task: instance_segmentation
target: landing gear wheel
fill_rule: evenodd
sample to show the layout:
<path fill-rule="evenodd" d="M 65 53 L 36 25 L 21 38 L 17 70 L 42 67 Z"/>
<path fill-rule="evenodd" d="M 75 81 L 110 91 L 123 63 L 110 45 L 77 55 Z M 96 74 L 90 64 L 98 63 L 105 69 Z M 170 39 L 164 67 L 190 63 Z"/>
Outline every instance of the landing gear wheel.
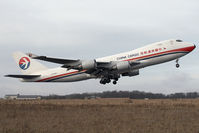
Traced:
<path fill-rule="evenodd" d="M 111 82 L 110 78 L 102 78 L 100 81 L 101 85 L 102 84 L 110 83 Z"/>
<path fill-rule="evenodd" d="M 117 81 L 113 81 L 113 84 L 116 85 L 117 83 Z"/>
<path fill-rule="evenodd" d="M 106 82 L 104 80 L 100 80 L 100 84 L 104 84 L 105 86 Z"/>
<path fill-rule="evenodd" d="M 176 64 L 176 68 L 179 68 L 181 66 L 178 64 Z"/>
<path fill-rule="evenodd" d="M 106 82 L 109 83 L 112 81 L 108 78 Z"/>

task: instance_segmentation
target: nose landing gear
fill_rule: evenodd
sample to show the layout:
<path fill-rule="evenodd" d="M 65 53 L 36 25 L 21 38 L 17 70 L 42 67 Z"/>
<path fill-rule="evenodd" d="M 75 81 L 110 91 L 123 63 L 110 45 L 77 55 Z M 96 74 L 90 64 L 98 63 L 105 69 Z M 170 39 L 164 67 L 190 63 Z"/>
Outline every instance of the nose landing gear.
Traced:
<path fill-rule="evenodd" d="M 176 64 L 176 68 L 179 68 L 181 66 L 178 64 Z"/>
<path fill-rule="evenodd" d="M 179 68 L 180 66 L 178 62 L 179 62 L 179 59 L 177 59 L 176 61 L 177 65 L 176 63 L 176 68 Z"/>

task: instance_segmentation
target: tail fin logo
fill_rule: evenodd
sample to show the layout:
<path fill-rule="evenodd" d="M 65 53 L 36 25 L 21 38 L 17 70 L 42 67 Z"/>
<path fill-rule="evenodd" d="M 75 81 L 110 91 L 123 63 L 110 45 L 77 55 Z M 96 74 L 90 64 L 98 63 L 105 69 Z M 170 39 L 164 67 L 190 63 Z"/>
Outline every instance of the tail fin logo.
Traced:
<path fill-rule="evenodd" d="M 30 59 L 27 57 L 22 57 L 19 61 L 19 67 L 24 70 L 28 69 L 30 65 Z"/>

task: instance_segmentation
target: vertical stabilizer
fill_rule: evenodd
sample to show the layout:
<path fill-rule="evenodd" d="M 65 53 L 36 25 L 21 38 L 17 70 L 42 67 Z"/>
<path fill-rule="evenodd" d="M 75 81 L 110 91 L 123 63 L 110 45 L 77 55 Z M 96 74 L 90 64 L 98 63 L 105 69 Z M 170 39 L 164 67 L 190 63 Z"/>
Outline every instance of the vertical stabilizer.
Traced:
<path fill-rule="evenodd" d="M 17 64 L 17 65 L 23 74 L 28 74 L 26 75 L 41 71 L 49 69 L 37 61 L 33 59 L 32 59 L 28 56 L 25 54 L 21 52 L 15 52 L 14 54 L 13 52 L 13 57 L 15 60 Z"/>

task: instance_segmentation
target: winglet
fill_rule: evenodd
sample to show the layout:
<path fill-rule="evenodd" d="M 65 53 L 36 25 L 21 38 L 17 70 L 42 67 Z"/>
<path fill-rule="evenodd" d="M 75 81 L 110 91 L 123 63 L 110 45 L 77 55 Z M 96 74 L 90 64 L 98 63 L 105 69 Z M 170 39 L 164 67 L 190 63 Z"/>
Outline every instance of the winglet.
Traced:
<path fill-rule="evenodd" d="M 31 53 L 26 53 L 26 55 L 34 59 L 34 58 L 39 57 L 38 55 Z"/>

